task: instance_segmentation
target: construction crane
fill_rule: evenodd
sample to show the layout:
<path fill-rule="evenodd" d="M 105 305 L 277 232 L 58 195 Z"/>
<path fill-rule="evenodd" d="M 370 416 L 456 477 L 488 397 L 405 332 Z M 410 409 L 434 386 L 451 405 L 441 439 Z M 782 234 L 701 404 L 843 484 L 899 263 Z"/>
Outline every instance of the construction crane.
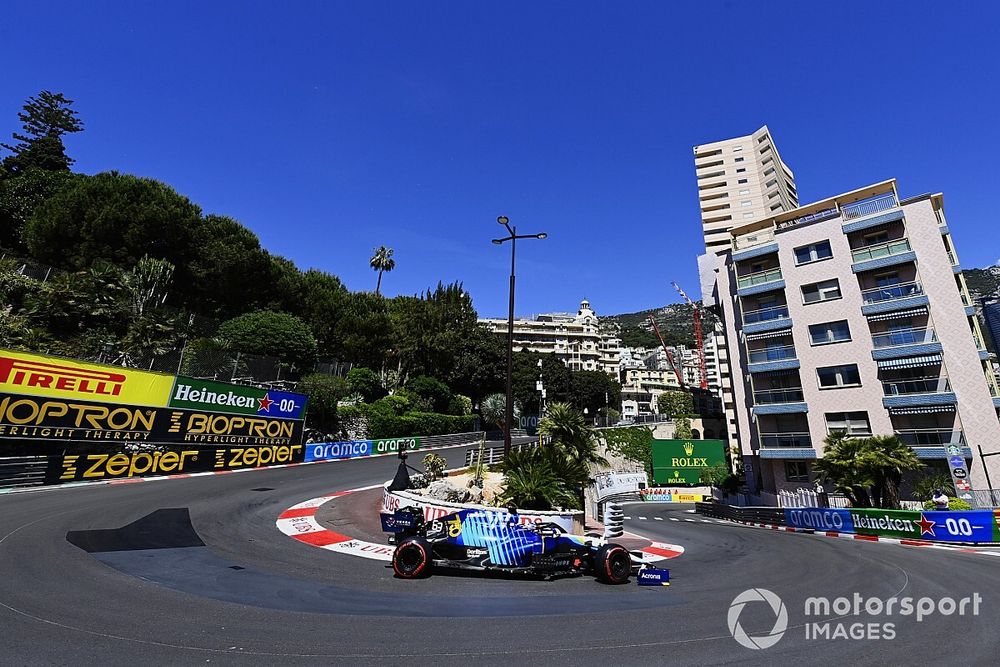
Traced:
<path fill-rule="evenodd" d="M 672 354 L 666 344 L 665 341 L 660 332 L 657 324 L 652 314 L 649 314 L 648 318 L 657 336 L 666 355 L 668 362 L 676 377 L 681 388 L 685 388 L 685 382 L 681 371 L 676 363 Z"/>
<path fill-rule="evenodd" d="M 693 317 L 696 345 L 699 363 L 700 379 L 700 389 L 708 389 L 707 375 L 704 350 L 704 344 L 701 320 L 701 310 L 699 306 L 693 302 L 680 286 L 676 282 L 672 282 L 672 285 L 681 296 L 694 310 Z"/>

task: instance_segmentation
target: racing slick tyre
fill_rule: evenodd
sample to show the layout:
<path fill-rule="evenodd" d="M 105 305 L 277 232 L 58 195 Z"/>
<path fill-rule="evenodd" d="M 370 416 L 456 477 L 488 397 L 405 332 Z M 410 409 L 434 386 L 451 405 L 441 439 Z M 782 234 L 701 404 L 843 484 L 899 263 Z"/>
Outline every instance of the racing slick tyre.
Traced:
<path fill-rule="evenodd" d="M 429 575 L 431 566 L 432 552 L 430 543 L 422 537 L 416 536 L 407 539 L 400 543 L 395 549 L 392 560 L 392 566 L 395 574 L 400 578 L 413 579 Z"/>
<path fill-rule="evenodd" d="M 595 575 L 599 581 L 610 584 L 623 584 L 628 582 L 631 573 L 632 563 L 630 554 L 623 546 L 612 543 L 601 547 L 594 556 L 594 565 Z"/>

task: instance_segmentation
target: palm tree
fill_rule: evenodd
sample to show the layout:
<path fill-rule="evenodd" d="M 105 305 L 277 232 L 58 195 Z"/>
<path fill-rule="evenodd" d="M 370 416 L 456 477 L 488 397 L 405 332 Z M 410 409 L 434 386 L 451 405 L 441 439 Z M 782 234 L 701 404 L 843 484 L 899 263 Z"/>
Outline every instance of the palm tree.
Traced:
<path fill-rule="evenodd" d="M 378 277 L 375 294 L 379 294 L 381 281 L 383 273 L 391 271 L 395 268 L 395 261 L 392 257 L 394 250 L 385 246 L 381 246 L 373 250 L 374 253 L 370 260 L 370 265 L 372 269 L 378 271 Z"/>
<path fill-rule="evenodd" d="M 545 415 L 539 426 L 540 433 L 551 438 L 553 447 L 562 451 L 569 461 L 584 463 L 605 464 L 606 460 L 598 454 L 597 442 L 592 428 L 588 426 L 583 415 L 568 403 L 554 402 L 547 406 Z"/>
<path fill-rule="evenodd" d="M 866 438 L 863 454 L 859 457 L 858 464 L 869 471 L 873 480 L 873 493 L 876 504 L 883 509 L 899 509 L 899 488 L 903 473 L 908 470 L 919 469 L 922 465 L 913 450 L 905 444 L 895 435 L 882 435 Z"/>
<path fill-rule="evenodd" d="M 824 456 L 815 462 L 813 468 L 821 482 L 833 484 L 837 492 L 844 493 L 853 508 L 864 508 L 872 506 L 869 490 L 873 482 L 867 470 L 863 470 L 858 464 L 858 459 L 861 455 L 864 447 L 864 439 L 848 437 L 843 430 L 830 433 L 824 440 Z"/>

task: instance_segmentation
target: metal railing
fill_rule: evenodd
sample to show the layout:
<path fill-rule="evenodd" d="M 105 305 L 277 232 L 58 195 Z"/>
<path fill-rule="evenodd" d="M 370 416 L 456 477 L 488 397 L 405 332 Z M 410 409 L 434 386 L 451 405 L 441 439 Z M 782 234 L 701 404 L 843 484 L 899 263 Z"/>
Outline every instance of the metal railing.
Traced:
<path fill-rule="evenodd" d="M 894 193 L 887 193 L 885 194 L 876 196 L 869 199 L 857 202 L 841 207 L 841 212 L 842 216 L 845 221 L 867 216 L 889 210 L 898 206 L 898 202 Z"/>
<path fill-rule="evenodd" d="M 949 379 L 945 377 L 934 377 L 932 376 L 895 381 L 883 382 L 883 392 L 885 396 L 938 393 L 951 392 Z"/>
<path fill-rule="evenodd" d="M 900 299 L 923 294 L 922 285 L 917 281 L 867 289 L 862 291 L 862 298 L 864 303 L 868 304 Z"/>
<path fill-rule="evenodd" d="M 899 329 L 887 332 L 872 335 L 873 347 L 877 349 L 935 342 L 937 341 L 935 329 L 929 328 L 915 328 Z"/>
<path fill-rule="evenodd" d="M 949 262 L 952 266 L 958 266 L 959 264 L 958 260 L 953 251 L 947 250 L 947 254 Z"/>
<path fill-rule="evenodd" d="M 802 388 L 785 388 L 755 391 L 753 394 L 755 404 L 773 404 L 802 402 L 804 399 Z"/>
<path fill-rule="evenodd" d="M 852 250 L 852 262 L 857 263 L 879 258 L 903 254 L 912 250 L 907 238 L 903 238 L 895 240 L 869 245 Z"/>
<path fill-rule="evenodd" d="M 780 268 L 773 268 L 737 278 L 738 288 L 743 288 L 778 281 L 782 279 L 782 274 Z"/>
<path fill-rule="evenodd" d="M 749 363 L 758 363 L 772 361 L 777 361 L 796 358 L 796 352 L 793 345 L 787 345 L 783 346 L 774 346 L 757 350 L 748 350 Z"/>
<path fill-rule="evenodd" d="M 965 445 L 964 432 L 959 429 L 898 429 L 893 432 L 903 443 L 911 447 L 920 446 L 931 446 L 951 444 Z"/>
<path fill-rule="evenodd" d="M 743 317 L 743 325 L 789 318 L 789 311 L 787 305 L 780 305 L 744 312 Z"/>
<path fill-rule="evenodd" d="M 975 502 L 975 506 L 980 508 L 989 507 L 997 508 L 1000 507 L 1000 489 L 982 489 L 978 490 L 973 490 L 972 492 Z"/>
<path fill-rule="evenodd" d="M 777 225 L 778 229 L 783 229 L 789 227 L 827 219 L 838 216 L 839 212 L 835 206 L 821 211 L 782 222 Z"/>
<path fill-rule="evenodd" d="M 783 432 L 781 433 L 760 433 L 761 448 L 779 448 L 783 447 L 802 448 L 812 448 L 811 435 L 807 432 Z"/>

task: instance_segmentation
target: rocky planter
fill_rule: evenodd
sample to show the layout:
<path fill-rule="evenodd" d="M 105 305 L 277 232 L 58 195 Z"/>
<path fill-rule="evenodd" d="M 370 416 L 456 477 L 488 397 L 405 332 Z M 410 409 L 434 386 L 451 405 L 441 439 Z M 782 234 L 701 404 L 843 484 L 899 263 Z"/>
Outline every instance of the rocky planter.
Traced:
<path fill-rule="evenodd" d="M 383 492 L 382 512 L 392 512 L 403 507 L 415 507 L 423 509 L 425 521 L 430 521 L 460 510 L 467 509 L 506 513 L 507 509 L 464 502 L 453 502 L 432 498 L 407 491 L 390 491 L 386 482 Z M 553 523 L 572 534 L 584 534 L 584 512 L 568 510 L 564 511 L 542 511 L 517 509 L 516 513 L 521 524 L 538 523 Z"/>

